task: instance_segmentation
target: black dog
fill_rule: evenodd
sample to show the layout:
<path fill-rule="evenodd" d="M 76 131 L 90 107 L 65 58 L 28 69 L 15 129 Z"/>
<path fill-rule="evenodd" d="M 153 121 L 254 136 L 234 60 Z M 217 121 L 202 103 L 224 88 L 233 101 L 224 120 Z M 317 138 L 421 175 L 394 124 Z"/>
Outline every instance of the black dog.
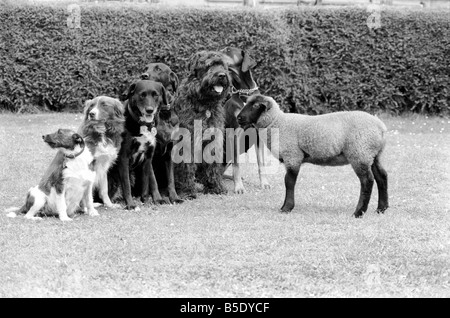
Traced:
<path fill-rule="evenodd" d="M 172 103 L 174 94 L 177 90 L 179 85 L 179 81 L 178 77 L 170 68 L 170 67 L 163 63 L 149 63 L 145 68 L 141 76 L 141 80 L 150 80 L 154 81 L 159 82 L 165 87 L 168 99 L 168 104 Z"/>
<path fill-rule="evenodd" d="M 249 96 L 260 93 L 257 84 L 253 78 L 251 68 L 256 67 L 256 62 L 251 58 L 247 52 L 238 48 L 231 47 L 227 47 L 220 51 L 225 55 L 232 81 L 231 96 L 224 105 L 225 113 L 225 129 L 231 128 L 236 129 L 240 127 L 237 120 L 237 116 L 244 106 Z M 225 151 L 224 162 L 228 167 L 231 159 L 233 168 L 234 193 L 244 193 L 245 190 L 242 181 L 238 159 L 239 155 L 247 152 L 254 144 L 256 152 L 261 188 L 266 189 L 271 187 L 265 177 L 264 165 L 265 167 L 262 145 L 259 145 L 259 138 L 257 134 L 255 137 L 246 139 L 246 134 L 234 135 L 229 135 L 225 142 L 226 142 L 225 150 L 233 148 L 233 157 L 228 153 L 229 159 Z M 230 136 L 234 139 L 229 138 Z"/>
<path fill-rule="evenodd" d="M 156 146 L 152 163 L 159 188 L 167 194 L 169 201 L 165 203 L 182 203 L 183 201 L 178 195 L 175 189 L 174 172 L 174 167 L 171 155 L 173 144 L 172 135 L 178 131 L 179 127 L 179 119 L 174 109 L 168 105 L 165 107 L 161 107 L 157 114 L 156 121 L 157 132 L 156 139 Z M 178 88 L 179 82 L 177 75 L 166 65 L 162 63 L 149 63 L 141 76 L 142 79 L 149 79 L 161 83 L 166 89 L 168 101 L 170 104 L 173 99 L 173 95 Z"/>
<path fill-rule="evenodd" d="M 122 193 L 123 197 L 126 203 L 127 209 L 133 209 L 136 207 L 132 198 L 130 178 L 130 169 L 135 171 L 136 178 L 139 182 L 140 188 L 139 194 L 141 199 L 144 203 L 148 201 L 150 193 L 155 203 L 160 204 L 164 202 L 159 192 L 153 169 L 152 162 L 156 144 L 156 119 L 159 109 L 168 106 L 166 91 L 162 84 L 154 81 L 144 80 L 140 80 L 130 86 L 124 103 L 125 111 L 125 130 L 121 147 L 117 163 L 110 172 L 108 176 L 111 180 L 112 187 L 110 187 L 110 192 L 115 192 L 118 183 L 121 183 Z"/>

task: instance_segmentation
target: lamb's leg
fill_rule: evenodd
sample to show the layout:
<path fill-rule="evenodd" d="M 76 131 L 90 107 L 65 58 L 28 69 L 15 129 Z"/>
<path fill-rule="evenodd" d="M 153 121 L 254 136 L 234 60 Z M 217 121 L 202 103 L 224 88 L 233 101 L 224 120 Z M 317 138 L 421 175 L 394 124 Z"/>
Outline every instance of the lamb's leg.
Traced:
<path fill-rule="evenodd" d="M 286 167 L 285 182 L 285 186 L 286 190 L 285 199 L 284 203 L 281 209 L 281 212 L 289 212 L 294 208 L 295 204 L 295 186 L 297 178 L 300 169 L 300 165 L 296 167 L 292 167 L 290 168 Z"/>
<path fill-rule="evenodd" d="M 270 185 L 266 177 L 266 171 L 264 155 L 264 146 L 261 142 L 259 147 L 257 142 L 255 145 L 256 156 L 257 158 L 258 170 L 260 181 L 260 187 L 263 189 L 270 189 Z"/>
<path fill-rule="evenodd" d="M 378 190 L 378 202 L 377 213 L 383 213 L 389 207 L 388 200 L 388 177 L 387 173 L 377 158 L 376 158 L 371 168 L 374 175 Z"/>
<path fill-rule="evenodd" d="M 360 192 L 359 200 L 355 211 L 353 215 L 357 218 L 361 217 L 367 210 L 370 199 L 374 181 L 374 176 L 369 166 L 361 164 L 352 165 L 355 172 L 360 180 L 361 187 Z"/>

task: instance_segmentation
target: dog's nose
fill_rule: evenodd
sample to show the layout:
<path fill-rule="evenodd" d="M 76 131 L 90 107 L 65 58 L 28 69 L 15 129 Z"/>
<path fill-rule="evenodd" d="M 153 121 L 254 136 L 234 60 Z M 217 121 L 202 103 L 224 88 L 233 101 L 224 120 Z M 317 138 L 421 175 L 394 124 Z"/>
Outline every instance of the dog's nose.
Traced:
<path fill-rule="evenodd" d="M 91 112 L 88 114 L 89 118 L 90 119 L 95 119 L 95 113 L 93 112 Z"/>
<path fill-rule="evenodd" d="M 147 107 L 146 106 L 145 111 L 150 114 L 151 113 L 153 113 L 154 109 L 153 107 Z"/>
<path fill-rule="evenodd" d="M 219 73 L 218 76 L 221 80 L 222 79 L 226 77 L 226 74 L 224 73 Z"/>
<path fill-rule="evenodd" d="M 149 79 L 149 74 L 147 73 L 142 73 L 141 75 L 141 79 L 144 80 L 145 80 Z"/>

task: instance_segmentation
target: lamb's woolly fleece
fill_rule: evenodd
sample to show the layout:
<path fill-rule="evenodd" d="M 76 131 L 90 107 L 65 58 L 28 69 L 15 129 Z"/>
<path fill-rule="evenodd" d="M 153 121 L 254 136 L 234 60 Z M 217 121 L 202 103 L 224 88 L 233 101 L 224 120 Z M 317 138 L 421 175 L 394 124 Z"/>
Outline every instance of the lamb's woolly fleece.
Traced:
<path fill-rule="evenodd" d="M 375 157 L 379 156 L 385 145 L 384 135 L 387 130 L 383 122 L 373 115 L 360 111 L 338 112 L 314 116 L 286 113 L 282 111 L 277 103 L 271 97 L 264 97 L 270 100 L 271 104 L 266 111 L 261 114 L 255 126 L 259 128 L 267 128 L 268 133 L 267 144 L 275 156 L 277 145 L 279 150 L 279 158 L 282 159 L 287 168 L 298 166 L 303 162 L 307 162 L 320 165 L 344 165 L 349 163 L 353 165 L 361 164 L 371 166 Z M 274 138 L 277 130 L 272 129 L 277 127 L 279 134 L 279 138 Z"/>

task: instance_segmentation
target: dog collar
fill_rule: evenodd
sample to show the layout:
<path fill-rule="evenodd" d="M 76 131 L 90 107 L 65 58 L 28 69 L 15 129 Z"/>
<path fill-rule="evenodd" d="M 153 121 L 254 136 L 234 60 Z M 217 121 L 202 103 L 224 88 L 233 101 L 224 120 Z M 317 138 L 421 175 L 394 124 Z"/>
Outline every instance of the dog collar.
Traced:
<path fill-rule="evenodd" d="M 251 95 L 260 88 L 257 87 L 250 89 L 236 89 L 233 85 L 231 88 L 231 94 L 247 95 Z"/>
<path fill-rule="evenodd" d="M 64 154 L 65 159 L 66 158 L 73 159 L 79 156 L 80 155 L 82 154 L 85 149 L 85 143 L 83 142 L 81 151 L 75 154 Z"/>

